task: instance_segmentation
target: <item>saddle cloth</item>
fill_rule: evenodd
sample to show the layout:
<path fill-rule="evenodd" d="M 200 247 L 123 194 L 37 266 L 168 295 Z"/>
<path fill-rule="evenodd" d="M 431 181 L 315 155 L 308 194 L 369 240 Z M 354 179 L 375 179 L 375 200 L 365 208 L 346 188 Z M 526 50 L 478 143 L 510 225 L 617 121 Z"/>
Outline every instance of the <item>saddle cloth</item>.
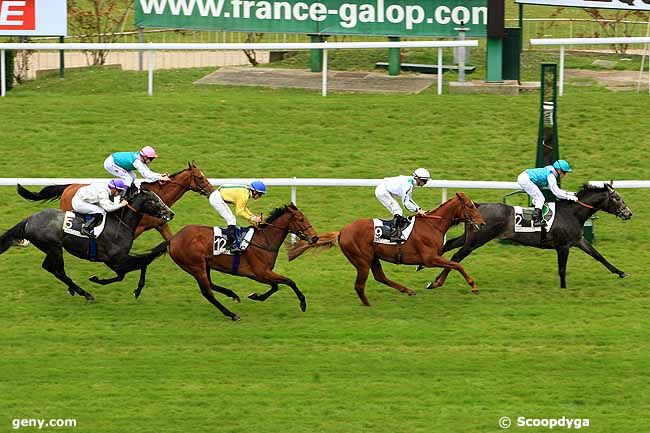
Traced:
<path fill-rule="evenodd" d="M 397 243 L 389 240 L 393 225 L 391 220 L 384 220 L 375 218 L 373 219 L 374 231 L 374 242 L 377 243 L 391 245 L 396 245 Z M 402 231 L 402 235 L 401 239 L 405 242 L 408 238 L 411 232 L 414 225 L 415 218 L 411 216 L 408 220 L 408 224 Z"/>
<path fill-rule="evenodd" d="M 534 208 L 527 207 L 513 206 L 514 210 L 514 222 L 515 232 L 541 232 L 541 227 L 534 227 L 532 221 L 532 217 L 534 210 Z M 555 219 L 555 202 L 551 202 L 545 204 L 542 210 L 543 216 L 547 223 L 546 227 L 546 231 L 550 230 Z"/>
<path fill-rule="evenodd" d="M 222 228 L 218 227 L 213 227 L 214 232 L 213 255 L 220 255 L 222 254 L 233 255 L 230 249 L 226 249 L 225 246 L 227 242 L 227 237 L 222 234 Z M 236 236 L 241 250 L 245 250 L 249 245 L 254 233 L 254 227 L 237 227 Z"/>
<path fill-rule="evenodd" d="M 78 237 L 85 238 L 89 238 L 80 232 L 82 226 L 85 219 L 86 215 L 81 214 L 77 214 L 72 211 L 66 211 L 63 222 L 63 228 L 62 226 L 64 232 Z M 104 215 L 100 224 L 93 229 L 96 239 L 100 236 L 104 229 L 106 221 L 106 215 Z"/>

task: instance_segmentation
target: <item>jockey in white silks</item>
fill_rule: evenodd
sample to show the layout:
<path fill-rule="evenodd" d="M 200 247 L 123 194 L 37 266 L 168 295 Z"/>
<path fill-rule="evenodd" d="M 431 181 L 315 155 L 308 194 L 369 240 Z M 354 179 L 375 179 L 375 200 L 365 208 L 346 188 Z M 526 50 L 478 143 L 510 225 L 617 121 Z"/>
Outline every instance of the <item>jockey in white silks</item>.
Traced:
<path fill-rule="evenodd" d="M 104 168 L 110 173 L 122 179 L 127 186 L 131 186 L 136 178 L 134 170 L 137 170 L 147 182 L 162 181 L 170 181 L 168 174 L 160 174 L 151 170 L 148 166 L 157 156 L 156 151 L 150 146 L 145 146 L 140 151 L 130 152 L 117 152 L 108 156 L 104 162 Z"/>
<path fill-rule="evenodd" d="M 548 187 L 553 194 L 558 198 L 576 202 L 578 199 L 575 193 L 566 191 L 560 189 L 556 180 L 563 177 L 572 170 L 568 162 L 564 160 L 557 160 L 553 164 L 544 167 L 524 170 L 518 177 L 517 181 L 523 190 L 528 193 L 532 200 L 534 206 L 533 225 L 537 227 L 546 226 L 546 222 L 543 218 L 542 213 L 542 209 L 545 202 L 545 197 L 539 187 Z"/>
<path fill-rule="evenodd" d="M 101 222 L 104 216 L 108 212 L 112 212 L 125 206 L 128 204 L 127 200 L 121 199 L 120 194 L 128 189 L 127 185 L 120 179 L 112 179 L 108 184 L 102 183 L 95 183 L 79 188 L 73 197 L 71 202 L 73 210 L 80 214 L 96 216 L 95 217 L 85 221 L 81 228 L 81 233 L 89 237 L 94 238 L 94 227 Z"/>
<path fill-rule="evenodd" d="M 406 209 L 421 215 L 425 213 L 420 206 L 415 203 L 412 198 L 412 191 L 415 186 L 423 187 L 430 178 L 429 171 L 423 168 L 417 168 L 411 176 L 399 176 L 386 178 L 375 188 L 375 196 L 393 216 L 393 229 L 391 233 L 391 241 L 399 242 L 401 238 L 403 228 L 407 220 L 402 216 L 403 212 L 402 208 L 395 198 L 399 198 Z"/>

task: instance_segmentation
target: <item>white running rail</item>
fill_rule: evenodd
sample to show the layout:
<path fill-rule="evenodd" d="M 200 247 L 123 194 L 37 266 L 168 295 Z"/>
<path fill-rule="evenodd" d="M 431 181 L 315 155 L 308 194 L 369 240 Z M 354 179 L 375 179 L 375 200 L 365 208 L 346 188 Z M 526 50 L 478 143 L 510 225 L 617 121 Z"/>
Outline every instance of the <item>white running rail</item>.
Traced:
<path fill-rule="evenodd" d="M 478 40 L 448 40 L 446 41 L 414 41 L 392 42 L 330 42 L 308 43 L 144 43 L 32 43 L 28 44 L 20 43 L 0 43 L 0 96 L 4 97 L 6 92 L 5 71 L 5 50 L 75 50 L 79 51 L 96 50 L 148 51 L 148 95 L 153 96 L 153 52 L 157 50 L 169 51 L 174 50 L 300 50 L 323 49 L 322 95 L 327 96 L 327 49 L 367 49 L 390 48 L 438 48 L 438 73 L 437 78 L 438 94 L 442 94 L 442 48 L 463 47 L 478 47 Z"/>

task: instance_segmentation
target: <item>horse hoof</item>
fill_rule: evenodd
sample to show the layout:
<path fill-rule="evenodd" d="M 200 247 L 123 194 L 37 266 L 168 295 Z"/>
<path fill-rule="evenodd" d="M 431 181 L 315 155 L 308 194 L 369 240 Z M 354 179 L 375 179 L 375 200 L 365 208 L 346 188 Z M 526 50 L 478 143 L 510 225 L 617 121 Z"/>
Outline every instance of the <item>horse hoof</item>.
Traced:
<path fill-rule="evenodd" d="M 248 298 L 252 300 L 258 300 L 258 294 L 254 292 L 248 295 Z"/>
<path fill-rule="evenodd" d="M 426 289 L 430 290 L 434 288 L 433 286 L 433 282 L 430 281 L 426 284 L 425 289 Z"/>
<path fill-rule="evenodd" d="M 234 315 L 231 317 L 232 321 L 239 321 L 241 320 L 240 316 L 239 316 L 235 314 L 236 315 Z"/>
<path fill-rule="evenodd" d="M 623 279 L 629 277 L 629 274 L 628 274 L 624 272 L 623 271 L 620 275 L 619 273 L 619 277 Z"/>
<path fill-rule="evenodd" d="M 234 298 L 233 297 L 233 301 L 236 303 L 241 303 L 241 300 L 238 296 Z"/>
<path fill-rule="evenodd" d="M 30 241 L 26 239 L 23 239 L 16 242 L 16 246 L 24 248 L 28 247 L 30 245 Z"/>
<path fill-rule="evenodd" d="M 409 292 L 407 292 L 408 296 L 416 296 L 417 293 L 413 291 Z"/>
<path fill-rule="evenodd" d="M 472 294 L 477 295 L 479 295 L 479 289 L 473 289 L 471 290 Z"/>
<path fill-rule="evenodd" d="M 90 282 L 97 283 L 99 282 L 99 279 L 97 275 L 94 275 L 89 278 L 89 280 Z"/>
<path fill-rule="evenodd" d="M 76 292 L 73 289 L 69 288 L 68 287 L 68 291 L 71 296 L 74 296 Z"/>
<path fill-rule="evenodd" d="M 89 302 L 94 302 L 95 300 L 95 298 L 91 295 L 87 296 L 86 295 L 86 300 Z"/>
<path fill-rule="evenodd" d="M 416 268 L 416 272 L 418 272 L 422 270 L 423 268 L 424 270 L 424 266 L 422 265 L 418 265 L 417 270 Z"/>
<path fill-rule="evenodd" d="M 136 298 L 134 299 L 138 299 L 141 293 L 141 291 L 137 290 L 137 289 L 133 291 L 133 296 Z"/>
<path fill-rule="evenodd" d="M 307 308 L 307 306 L 306 302 L 301 302 L 300 304 L 300 308 L 302 312 L 305 312 Z"/>

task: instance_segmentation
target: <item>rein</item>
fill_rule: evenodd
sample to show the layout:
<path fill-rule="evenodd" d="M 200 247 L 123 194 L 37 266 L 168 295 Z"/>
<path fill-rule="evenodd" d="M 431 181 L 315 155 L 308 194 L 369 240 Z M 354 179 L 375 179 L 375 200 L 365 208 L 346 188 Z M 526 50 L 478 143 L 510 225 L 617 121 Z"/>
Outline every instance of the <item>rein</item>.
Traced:
<path fill-rule="evenodd" d="M 579 200 L 575 202 L 582 206 L 591 209 L 598 209 L 595 207 L 590 205 L 583 202 Z"/>
<path fill-rule="evenodd" d="M 255 243 L 251 239 L 250 245 L 255 246 L 261 249 L 272 252 L 279 252 L 280 248 L 281 247 L 273 248 Z M 277 229 L 283 231 L 289 232 L 288 227 L 284 228 L 274 224 L 266 222 L 260 224 L 260 226 L 264 225 L 265 226 L 269 226 Z M 257 232 L 264 234 L 265 239 L 268 244 L 268 238 L 266 234 L 258 228 Z M 303 231 L 313 227 L 309 225 L 300 230 L 300 233 L 303 233 Z M 293 214 L 290 218 L 294 218 Z M 299 234 L 298 236 L 302 238 Z"/>

